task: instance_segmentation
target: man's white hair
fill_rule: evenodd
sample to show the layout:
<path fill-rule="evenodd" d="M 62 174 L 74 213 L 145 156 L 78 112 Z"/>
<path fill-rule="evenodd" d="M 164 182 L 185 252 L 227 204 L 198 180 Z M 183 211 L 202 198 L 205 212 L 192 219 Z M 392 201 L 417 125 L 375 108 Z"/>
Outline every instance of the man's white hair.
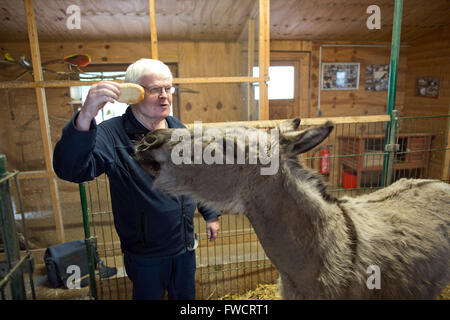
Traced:
<path fill-rule="evenodd" d="M 138 84 L 141 77 L 145 75 L 160 74 L 170 76 L 171 80 L 173 78 L 172 74 L 168 66 L 159 60 L 143 58 L 138 60 L 132 64 L 127 68 L 125 78 L 125 82 L 130 83 L 134 83 Z"/>

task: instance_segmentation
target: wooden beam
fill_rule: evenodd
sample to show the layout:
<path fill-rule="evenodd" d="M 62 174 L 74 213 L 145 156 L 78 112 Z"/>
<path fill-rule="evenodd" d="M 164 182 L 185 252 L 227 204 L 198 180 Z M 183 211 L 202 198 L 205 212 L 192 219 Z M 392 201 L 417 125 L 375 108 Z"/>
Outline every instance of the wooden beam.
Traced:
<path fill-rule="evenodd" d="M 189 84 L 214 83 L 236 83 L 255 82 L 259 81 L 259 77 L 199 77 L 195 78 L 174 78 L 173 81 L 174 84 Z"/>
<path fill-rule="evenodd" d="M 249 27 L 248 34 L 248 70 L 247 75 L 249 76 L 253 75 L 254 60 L 255 38 L 255 19 L 251 18 L 248 22 Z M 247 120 L 253 120 L 253 110 L 254 102 L 253 87 L 250 82 L 247 87 L 248 90 L 247 95 Z"/>
<path fill-rule="evenodd" d="M 18 177 L 19 180 L 32 179 L 47 178 L 51 178 L 56 177 L 56 174 L 53 172 L 48 172 L 44 170 L 38 170 L 36 171 L 23 171 L 19 172 Z"/>
<path fill-rule="evenodd" d="M 155 0 L 149 0 L 149 9 L 150 29 L 151 53 L 152 60 L 153 59 L 158 59 L 158 47 L 157 34 L 156 19 Z"/>
<path fill-rule="evenodd" d="M 44 152 L 46 171 L 48 173 L 53 173 L 52 156 L 52 149 L 46 100 L 45 89 L 40 87 L 35 87 L 42 139 Z M 35 17 L 34 13 L 33 0 L 25 0 L 25 6 L 27 21 L 28 34 L 30 45 L 34 81 L 43 81 L 43 76 L 39 46 L 37 30 L 35 22 Z M 52 178 L 49 178 L 50 191 L 58 242 L 62 243 L 65 241 L 65 237 L 61 211 L 56 177 Z"/>
<path fill-rule="evenodd" d="M 385 122 L 390 121 L 390 116 L 385 114 L 383 115 L 365 116 L 335 117 L 331 117 L 327 118 L 323 117 L 317 118 L 307 118 L 301 120 L 301 126 L 307 126 L 322 125 L 327 121 L 331 121 L 335 124 L 347 124 L 374 123 Z M 202 126 L 206 127 L 229 126 L 248 126 L 256 128 L 274 128 L 281 122 L 288 120 L 289 119 L 281 119 L 279 120 L 270 120 L 248 121 L 223 122 L 207 123 L 202 123 Z M 194 124 L 186 124 L 186 128 L 191 128 Z"/>
<path fill-rule="evenodd" d="M 6 89 L 10 88 L 14 89 L 23 88 L 62 88 L 76 86 L 89 86 L 94 84 L 100 82 L 100 80 L 96 81 L 88 81 L 66 80 L 50 80 L 48 81 L 24 82 L 8 81 L 4 82 L 0 82 L 0 89 Z M 206 77 L 184 78 L 174 78 L 173 81 L 174 84 L 190 84 L 213 83 L 235 83 L 256 82 L 260 81 L 258 77 L 253 77 L 237 76 L 235 77 Z M 119 83 L 123 83 L 123 80 L 113 80 Z"/>
<path fill-rule="evenodd" d="M 259 71 L 259 87 L 260 91 L 259 110 L 259 120 L 269 120 L 269 111 L 268 90 L 267 81 L 269 80 L 269 76 L 268 71 L 270 63 L 270 0 L 259 0 Z"/>

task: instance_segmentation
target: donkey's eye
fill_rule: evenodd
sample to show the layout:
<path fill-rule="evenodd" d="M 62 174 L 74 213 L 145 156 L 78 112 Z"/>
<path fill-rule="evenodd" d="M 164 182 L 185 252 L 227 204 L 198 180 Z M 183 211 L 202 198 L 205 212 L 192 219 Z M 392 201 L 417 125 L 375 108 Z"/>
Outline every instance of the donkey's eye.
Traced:
<path fill-rule="evenodd" d="M 150 145 L 151 144 L 155 142 L 156 141 L 156 137 L 152 136 L 145 138 L 145 142 Z"/>

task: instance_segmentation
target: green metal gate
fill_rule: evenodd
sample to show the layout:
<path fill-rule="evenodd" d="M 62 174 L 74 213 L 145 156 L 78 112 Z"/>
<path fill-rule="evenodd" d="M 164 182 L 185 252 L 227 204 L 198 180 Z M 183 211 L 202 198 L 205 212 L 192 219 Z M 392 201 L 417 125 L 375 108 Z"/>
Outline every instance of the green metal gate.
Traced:
<path fill-rule="evenodd" d="M 18 300 L 27 300 L 27 291 L 30 291 L 32 300 L 36 299 L 33 277 L 34 263 L 30 253 L 26 228 L 25 223 L 25 219 L 20 189 L 17 179 L 19 171 L 7 172 L 6 167 L 6 157 L 0 153 L 0 224 L 3 243 L 3 250 L 5 253 L 6 259 L 5 263 L 7 271 L 0 280 L 0 298 L 3 300 L 7 299 Z M 13 209 L 11 204 L 10 179 L 14 179 L 16 191 L 18 199 L 22 223 L 22 232 L 24 237 L 25 253 L 21 258 L 19 240 L 17 234 Z M 26 282 L 24 276 L 27 272 L 30 280 Z M 6 290 L 9 283 L 9 291 Z"/>

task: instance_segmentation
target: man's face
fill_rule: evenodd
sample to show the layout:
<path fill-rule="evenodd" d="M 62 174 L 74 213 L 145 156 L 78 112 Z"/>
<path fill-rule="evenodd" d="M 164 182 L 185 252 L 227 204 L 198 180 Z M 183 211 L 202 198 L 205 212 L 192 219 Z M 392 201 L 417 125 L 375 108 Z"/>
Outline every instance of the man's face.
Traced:
<path fill-rule="evenodd" d="M 161 120 L 165 118 L 170 114 L 170 110 L 172 102 L 172 94 L 166 90 L 162 90 L 162 88 L 167 88 L 172 86 L 172 81 L 170 76 L 162 74 L 155 74 L 151 75 L 145 75 L 140 78 L 140 85 L 144 87 L 145 91 L 145 95 L 143 101 L 136 105 L 139 109 L 139 112 L 146 116 L 146 117 L 158 120 Z M 153 88 L 160 88 L 160 90 L 150 90 Z M 152 93 L 149 91 L 157 91 L 156 93 Z"/>

